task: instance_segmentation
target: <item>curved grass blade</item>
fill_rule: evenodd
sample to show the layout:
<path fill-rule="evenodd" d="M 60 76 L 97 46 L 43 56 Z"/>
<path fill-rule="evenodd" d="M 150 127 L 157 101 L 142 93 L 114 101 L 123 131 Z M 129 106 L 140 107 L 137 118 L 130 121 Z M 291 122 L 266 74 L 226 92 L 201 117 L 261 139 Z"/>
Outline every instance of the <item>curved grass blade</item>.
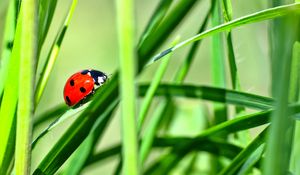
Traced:
<path fill-rule="evenodd" d="M 142 45 L 147 38 L 148 40 L 148 36 L 155 31 L 165 16 L 173 1 L 174 0 L 161 0 L 154 12 L 143 33 L 140 39 L 138 46 L 138 48 Z"/>
<path fill-rule="evenodd" d="M 296 14 L 299 13 L 300 5 L 300 3 L 293 3 L 295 4 L 284 5 L 277 7 L 271 8 L 264 10 L 248 15 L 241 17 L 224 24 L 222 24 L 211 29 L 207 30 L 184 41 L 171 48 L 167 49 L 160 53 L 154 56 L 147 64 L 151 64 L 156 61 L 160 59 L 166 55 L 178 49 L 196 41 L 200 40 L 204 38 L 220 32 L 221 32 L 241 26 L 262 21 L 276 18 L 292 14 Z"/>
<path fill-rule="evenodd" d="M 16 2 L 17 1 L 14 0 L 10 1 L 7 14 L 5 21 L 5 26 L 3 40 L 2 47 L 1 51 L 2 53 L 0 61 L 1 61 L 0 68 L 0 102 L 3 93 L 4 87 L 8 72 L 9 65 L 14 39 L 16 24 L 16 9 Z"/>
<path fill-rule="evenodd" d="M 203 139 L 201 142 L 203 145 L 199 147 L 194 147 L 192 151 L 196 150 L 201 151 L 206 151 L 225 156 L 229 158 L 234 158 L 237 154 L 239 152 L 243 149 L 239 147 L 228 143 L 223 142 L 225 141 L 220 141 L 208 138 L 209 139 Z M 121 144 L 117 144 L 113 146 L 91 156 L 85 166 L 89 166 L 104 160 L 110 157 L 115 156 L 119 154 L 121 150 Z M 156 137 L 153 143 L 153 147 L 158 148 L 162 148 L 175 147 L 178 143 L 187 142 L 191 141 L 194 138 L 184 137 L 170 137 L 172 138 L 164 137 Z M 217 152 L 214 148 L 220 149 L 221 150 L 222 145 L 228 145 L 223 149 L 232 148 L 225 151 L 224 150 L 219 152 Z M 204 144 L 207 143 L 207 145 Z"/>
<path fill-rule="evenodd" d="M 246 147 L 233 159 L 229 166 L 228 166 L 219 173 L 219 175 L 231 175 L 236 174 L 238 170 L 252 153 L 262 145 L 265 141 L 265 137 L 268 130 L 267 128 L 266 128 Z"/>
<path fill-rule="evenodd" d="M 19 92 L 17 115 L 16 134 L 16 138 L 15 157 L 16 155 L 15 164 L 15 170 L 16 174 L 29 174 L 30 170 L 29 163 L 31 159 L 31 151 L 30 147 L 32 128 L 31 118 L 33 117 L 33 113 L 34 107 L 32 102 L 34 97 L 34 78 L 35 72 L 34 66 L 37 59 L 36 51 L 38 44 L 37 36 L 36 23 L 38 20 L 37 12 L 38 8 L 38 4 L 36 0 L 26 0 L 21 3 L 20 15 L 18 21 L 18 27 L 20 27 L 20 50 L 15 50 L 20 52 L 20 58 L 19 85 L 22 85 L 22 88 L 18 88 Z"/>
<path fill-rule="evenodd" d="M 41 75 L 38 80 L 38 82 L 36 86 L 35 95 L 35 101 L 34 99 L 35 106 L 37 106 L 39 102 L 44 90 L 51 72 L 57 57 L 60 50 L 61 45 L 68 27 L 71 20 L 77 4 L 77 0 L 73 0 L 67 15 L 61 29 L 57 34 L 55 41 L 53 43 L 51 48 L 49 52 L 44 66 L 43 67 L 42 72 L 39 74 Z"/>
<path fill-rule="evenodd" d="M 247 93 L 231 90 L 220 88 L 203 86 L 187 85 L 164 84 L 160 84 L 158 88 L 155 93 L 158 96 L 173 96 L 197 98 L 219 102 L 224 103 L 232 104 L 251 108 L 260 109 L 269 109 L 273 107 L 274 101 L 272 98 L 265 97 Z M 150 85 L 140 85 L 139 91 L 140 95 L 144 95 L 149 86 Z"/>
<path fill-rule="evenodd" d="M 82 106 L 78 108 L 74 109 L 70 109 L 68 110 L 61 116 L 55 120 L 36 137 L 33 141 L 31 145 L 32 149 L 34 149 L 39 140 L 45 135 L 58 125 L 69 118 L 82 111 L 87 108 L 90 103 L 87 103 Z"/>
<path fill-rule="evenodd" d="M 69 108 L 66 104 L 60 104 L 46 111 L 41 114 L 40 114 L 33 119 L 33 126 L 34 128 L 41 124 L 42 123 L 48 120 L 61 115 L 65 113 Z"/>

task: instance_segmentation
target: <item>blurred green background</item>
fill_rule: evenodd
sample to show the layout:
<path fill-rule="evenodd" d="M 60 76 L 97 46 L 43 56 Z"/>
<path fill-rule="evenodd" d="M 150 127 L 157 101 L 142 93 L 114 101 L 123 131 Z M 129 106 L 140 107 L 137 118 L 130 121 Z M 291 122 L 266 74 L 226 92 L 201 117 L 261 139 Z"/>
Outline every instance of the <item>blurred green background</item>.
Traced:
<path fill-rule="evenodd" d="M 90 68 L 101 70 L 111 75 L 118 67 L 116 25 L 114 1 L 108 0 L 86 0 L 79 1 L 75 13 L 65 37 L 56 63 L 52 72 L 39 106 L 36 113 L 40 113 L 58 104 L 63 103 L 63 87 L 68 77 L 79 70 Z M 241 84 L 243 90 L 251 93 L 269 96 L 270 74 L 267 26 L 267 22 L 260 22 L 232 30 L 234 47 Z M 185 100 L 179 99 L 175 102 L 182 104 L 178 105 L 177 122 L 174 123 L 172 133 L 190 135 L 196 134 L 195 129 L 200 128 L 203 123 L 199 118 L 193 116 L 205 115 L 206 104 L 197 100 Z M 203 41 L 190 71 L 185 82 L 188 83 L 206 85 L 210 84 L 210 54 L 211 50 L 210 37 Z M 210 4 L 210 0 L 201 0 L 188 15 L 182 24 L 177 28 L 173 34 L 160 50 L 168 47 L 171 41 L 178 35 L 183 40 L 194 35 L 202 22 L 205 13 L 208 9 Z M 42 139 L 37 147 L 33 152 L 32 168 L 33 170 L 71 122 L 72 118 L 55 129 L 49 134 Z M 136 0 L 136 39 L 137 41 L 159 0 Z M 65 15 L 70 4 L 70 0 L 59 0 L 52 24 L 42 52 L 40 61 L 44 60 L 57 31 L 59 26 L 62 22 Z M 252 1 L 232 1 L 233 5 L 234 18 L 261 10 L 267 8 L 268 1 L 254 0 Z M 120 135 L 119 118 L 115 117 L 107 130 L 99 147 L 99 149 L 120 141 Z M 117 161 L 112 160 L 108 160 L 102 163 L 90 166 L 82 174 L 110 174 L 116 165 Z M 186 47 L 175 52 L 169 65 L 164 81 L 167 81 L 174 77 L 174 74 L 183 58 L 189 48 Z M 141 82 L 146 82 L 151 81 L 152 75 L 157 70 L 158 62 L 145 69 L 136 81 Z M 5 20 L 5 1 L 0 1 L 0 18 Z M 44 124 L 35 131 L 34 137 L 44 128 L 49 124 Z M 0 32 L 2 38 L 3 30 L 3 20 L 0 20 Z M 203 110 L 195 107 L 200 105 L 204 105 Z M 175 132 L 178 128 L 182 132 Z M 186 120 L 187 116 L 191 120 Z"/>

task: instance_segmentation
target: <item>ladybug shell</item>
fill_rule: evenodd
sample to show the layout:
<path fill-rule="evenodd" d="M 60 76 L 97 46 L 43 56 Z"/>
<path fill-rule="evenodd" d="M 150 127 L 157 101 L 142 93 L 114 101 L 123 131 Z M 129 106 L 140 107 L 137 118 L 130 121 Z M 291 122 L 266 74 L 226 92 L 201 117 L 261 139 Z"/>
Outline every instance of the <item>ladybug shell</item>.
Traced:
<path fill-rule="evenodd" d="M 82 72 L 78 72 L 78 73 L 73 74 L 67 81 L 64 88 L 64 99 L 67 105 L 72 106 L 78 103 L 82 100 L 88 95 L 94 91 L 94 82 L 93 77 L 88 74 L 83 74 Z"/>

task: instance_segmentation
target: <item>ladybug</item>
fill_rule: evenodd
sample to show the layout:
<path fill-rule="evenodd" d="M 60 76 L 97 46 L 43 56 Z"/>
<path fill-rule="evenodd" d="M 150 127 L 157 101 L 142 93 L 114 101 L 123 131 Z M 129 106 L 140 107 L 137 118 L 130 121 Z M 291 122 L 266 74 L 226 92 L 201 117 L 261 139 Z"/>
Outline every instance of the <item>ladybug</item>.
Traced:
<path fill-rule="evenodd" d="M 83 70 L 72 75 L 67 81 L 64 87 L 64 99 L 67 105 L 69 106 L 73 106 L 80 103 L 81 102 L 88 96 L 94 93 L 97 88 L 98 88 L 105 83 L 108 78 L 108 76 L 104 73 L 100 71 L 91 69 L 87 69 L 89 70 Z"/>

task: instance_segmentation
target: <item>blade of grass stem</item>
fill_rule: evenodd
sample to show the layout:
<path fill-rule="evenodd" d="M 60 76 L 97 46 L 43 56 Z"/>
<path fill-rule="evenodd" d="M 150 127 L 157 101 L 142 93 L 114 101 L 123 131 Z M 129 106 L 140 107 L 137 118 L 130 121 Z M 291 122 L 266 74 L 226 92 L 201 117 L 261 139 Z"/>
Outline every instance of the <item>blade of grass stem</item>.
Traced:
<path fill-rule="evenodd" d="M 274 102 L 272 98 L 260 96 L 254 94 L 250 94 L 227 89 L 212 87 L 204 86 L 186 85 L 188 84 L 183 85 L 169 84 L 160 84 L 155 93 L 156 96 L 172 96 L 197 98 L 202 99 L 209 100 L 217 102 L 232 104 L 243 106 L 256 109 L 269 109 L 273 107 Z M 143 96 L 146 92 L 150 85 L 140 85 L 139 90 L 139 94 Z"/>
<path fill-rule="evenodd" d="M 49 52 L 46 60 L 36 86 L 35 95 L 35 101 L 34 99 L 35 106 L 37 106 L 41 98 L 48 80 L 53 67 L 58 55 L 60 51 L 61 45 L 73 15 L 76 7 L 77 5 L 77 0 L 73 0 L 68 12 L 68 13 L 65 18 L 64 22 L 61 29 L 57 34 L 56 39 L 55 39 Z"/>
<path fill-rule="evenodd" d="M 0 61 L 1 61 L 0 68 L 0 97 L 2 96 L 6 79 L 7 77 L 10 59 L 13 45 L 15 32 L 16 24 L 16 9 L 16 2 L 17 1 L 13 0 L 9 2 L 9 4 L 8 11 L 6 16 L 5 23 L 4 35 L 3 37 L 2 50 L 1 48 L 2 53 Z M 1 109 L 1 105 L 0 107 Z"/>
<path fill-rule="evenodd" d="M 2 143 L 0 146 L 0 164 L 1 172 L 6 172 L 7 170 L 2 169 L 2 165 L 7 163 L 3 161 L 10 161 L 14 157 L 9 157 L 8 154 L 14 152 L 14 147 L 8 146 L 12 143 L 9 143 L 10 139 L 9 138 L 16 134 L 16 130 L 12 130 L 15 126 L 16 122 L 12 122 L 15 120 L 17 103 L 18 99 L 19 68 L 20 60 L 20 53 L 21 43 L 20 39 L 21 31 L 20 20 L 18 20 L 16 30 L 14 42 L 12 51 L 11 56 L 9 60 L 9 65 L 7 76 L 7 78 L 5 82 L 3 95 L 1 103 L 0 114 L 0 136 Z M 14 155 L 9 155 L 12 156 Z"/>
<path fill-rule="evenodd" d="M 219 175 L 229 175 L 236 174 L 238 169 L 240 168 L 247 159 L 249 157 L 250 157 L 253 152 L 260 146 L 265 142 L 265 136 L 268 130 L 267 128 L 265 129 L 246 147 L 233 159 L 229 166 L 228 166 L 219 173 Z"/>
<path fill-rule="evenodd" d="M 22 88 L 19 88 L 19 94 L 17 114 L 16 134 L 16 138 L 15 157 L 16 155 L 15 164 L 15 171 L 17 175 L 25 174 L 23 175 L 29 174 L 30 170 L 29 163 L 31 159 L 31 151 L 30 147 L 32 130 L 32 125 L 31 121 L 33 114 L 34 107 L 32 102 L 34 95 L 33 88 L 34 90 L 34 76 L 35 74 L 34 67 L 36 60 L 36 51 L 38 43 L 37 36 L 37 29 L 36 22 L 38 21 L 37 10 L 38 4 L 36 0 L 23 0 L 21 6 L 19 21 L 21 22 L 17 24 L 20 25 L 20 45 L 22 46 L 19 51 L 20 53 L 20 60 L 19 85 L 22 85 Z"/>
<path fill-rule="evenodd" d="M 147 39 L 149 35 L 155 31 L 165 16 L 173 1 L 174 0 L 160 0 L 160 1 L 153 14 L 145 29 L 145 30 L 140 38 L 140 40 L 138 46 L 139 47 L 144 44 L 145 39 Z"/>
<path fill-rule="evenodd" d="M 272 24 L 271 28 L 272 36 L 271 48 L 272 68 L 272 92 L 276 101 L 275 106 L 275 110 L 272 114 L 270 132 L 267 141 L 266 155 L 266 159 L 264 163 L 264 167 L 263 172 L 266 174 L 284 174 L 289 171 L 290 157 L 291 152 L 292 148 L 292 139 L 294 135 L 294 128 L 295 122 L 289 115 L 288 106 L 289 98 L 290 78 L 291 72 L 292 48 L 294 43 L 299 32 L 299 16 L 294 15 L 290 15 L 280 19 L 276 19 Z M 289 33 L 289 36 L 282 35 L 285 33 Z"/>
<path fill-rule="evenodd" d="M 253 167 L 258 164 L 261 159 L 265 149 L 265 144 L 261 144 L 250 156 L 245 162 L 238 172 L 237 175 L 248 175 Z"/>
<path fill-rule="evenodd" d="M 38 51 L 39 53 L 44 42 L 51 24 L 55 9 L 56 9 L 57 0 L 41 0 L 43 1 L 39 1 L 39 38 Z"/>
<path fill-rule="evenodd" d="M 46 128 L 35 138 L 31 144 L 32 149 L 34 149 L 39 140 L 54 128 L 60 124 L 64 121 L 80 112 L 87 108 L 90 103 L 87 103 L 76 109 L 71 109 L 67 110 L 64 114 L 49 124 L 47 128 Z"/>
<path fill-rule="evenodd" d="M 160 59 L 166 55 L 180 48 L 190 44 L 194 42 L 217 33 L 221 32 L 241 26 L 262 21 L 276 18 L 288 15 L 293 14 L 299 13 L 300 5 L 300 3 L 293 3 L 295 4 L 284 5 L 272 8 L 270 8 L 248 15 L 235 19 L 231 21 L 212 28 L 190 38 L 182 42 L 171 48 L 165 50 L 156 55 L 149 60 L 148 64 L 151 64 L 156 61 Z"/>
<path fill-rule="evenodd" d="M 116 0 L 117 24 L 119 52 L 120 74 L 120 78 L 119 82 L 120 86 L 121 110 L 121 126 L 122 144 L 124 145 L 122 150 L 123 166 L 123 175 L 135 175 L 139 174 L 138 157 L 137 125 L 136 122 L 136 106 L 135 81 L 134 81 L 136 72 L 135 68 L 136 68 L 134 49 L 134 29 L 135 31 L 133 8 L 134 10 L 134 0 Z"/>
<path fill-rule="evenodd" d="M 33 122 L 33 126 L 34 128 L 41 124 L 42 123 L 48 120 L 56 117 L 61 115 L 66 112 L 69 108 L 66 104 L 60 104 L 40 114 L 35 117 L 34 116 Z"/>
<path fill-rule="evenodd" d="M 290 99 L 294 98 L 295 101 L 299 102 L 299 96 L 300 76 L 299 78 L 300 72 L 300 42 L 295 42 L 293 49 L 292 67 L 291 70 L 291 81 L 290 86 L 291 84 L 290 91 Z M 297 166 L 300 161 L 300 150 L 299 148 L 300 144 L 300 140 L 298 139 L 300 135 L 300 126 L 299 122 L 296 122 L 295 131 L 294 141 L 292 158 L 291 167 L 295 174 L 300 174 L 300 170 L 299 166 Z M 298 97 L 298 99 L 295 98 L 296 97 Z"/>
<path fill-rule="evenodd" d="M 155 31 L 151 32 L 148 36 L 140 46 L 138 49 L 139 67 L 140 70 L 146 64 L 149 59 L 153 54 L 164 42 L 171 34 L 174 29 L 182 22 L 185 17 L 191 10 L 194 5 L 201 1 L 189 0 L 179 0 L 168 14 L 163 20 L 160 24 Z"/>
<path fill-rule="evenodd" d="M 146 93 L 143 101 L 141 105 L 141 109 L 138 118 L 138 123 L 137 128 L 139 133 L 141 129 L 144 122 L 144 120 L 148 111 L 155 93 L 166 70 L 169 63 L 169 58 L 166 58 L 166 60 L 162 61 L 152 80 L 150 85 L 149 88 Z M 179 39 L 179 37 L 177 37 L 173 42 L 172 46 L 173 45 L 175 45 Z M 169 57 L 171 56 L 170 54 Z"/>
<path fill-rule="evenodd" d="M 211 58 L 211 65 L 212 83 L 213 85 L 218 87 L 225 88 L 226 86 L 225 64 L 223 59 L 224 55 L 223 40 L 222 35 L 223 34 L 219 33 L 217 34 L 212 36 Z M 214 124 L 217 124 L 227 120 L 227 107 L 223 104 L 217 103 L 213 103 L 214 119 L 213 119 Z M 211 22 L 213 27 L 218 25 L 222 23 L 221 18 L 221 6 L 220 1 L 211 0 L 213 5 L 211 15 L 212 22 Z"/>

